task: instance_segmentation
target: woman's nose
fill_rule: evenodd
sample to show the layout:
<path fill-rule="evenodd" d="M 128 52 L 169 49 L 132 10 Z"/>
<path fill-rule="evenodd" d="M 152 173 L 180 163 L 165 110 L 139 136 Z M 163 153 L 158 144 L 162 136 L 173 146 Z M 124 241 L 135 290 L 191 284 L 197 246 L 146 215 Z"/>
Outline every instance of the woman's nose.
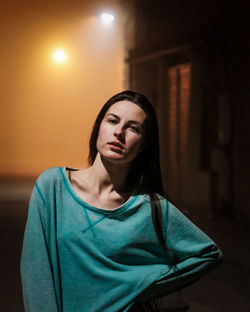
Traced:
<path fill-rule="evenodd" d="M 114 133 L 115 136 L 120 139 L 124 138 L 124 130 L 122 126 L 117 126 Z"/>

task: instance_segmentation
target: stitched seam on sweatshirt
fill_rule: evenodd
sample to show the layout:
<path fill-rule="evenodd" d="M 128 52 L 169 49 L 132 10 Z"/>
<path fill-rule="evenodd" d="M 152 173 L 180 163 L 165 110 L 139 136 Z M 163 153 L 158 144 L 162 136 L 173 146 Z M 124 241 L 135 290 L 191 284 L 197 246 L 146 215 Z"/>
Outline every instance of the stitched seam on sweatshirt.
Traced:
<path fill-rule="evenodd" d="M 35 186 L 40 197 L 41 197 L 43 204 L 44 206 L 45 204 L 45 200 L 39 187 L 36 182 L 35 185 Z"/>
<path fill-rule="evenodd" d="M 87 212 L 84 208 L 85 214 L 87 217 L 89 225 L 89 227 L 88 227 L 85 229 L 84 229 L 82 233 L 86 233 L 87 231 L 91 229 L 97 224 L 107 217 L 108 216 L 104 216 L 98 220 L 92 223 L 91 222 L 88 215 L 87 216 Z M 94 232 L 93 233 L 95 236 Z"/>

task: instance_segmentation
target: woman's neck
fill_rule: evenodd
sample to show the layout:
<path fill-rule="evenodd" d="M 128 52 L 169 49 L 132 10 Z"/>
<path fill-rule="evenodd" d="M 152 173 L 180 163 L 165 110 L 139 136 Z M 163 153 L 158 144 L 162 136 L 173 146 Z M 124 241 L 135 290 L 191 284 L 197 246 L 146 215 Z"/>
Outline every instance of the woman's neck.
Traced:
<path fill-rule="evenodd" d="M 114 192 L 121 193 L 125 192 L 125 183 L 127 175 L 129 168 L 129 164 L 115 164 L 108 161 L 102 158 L 99 153 L 98 153 L 92 166 L 88 168 L 85 172 L 89 182 L 96 190 L 98 194 L 105 192 L 109 193 Z"/>

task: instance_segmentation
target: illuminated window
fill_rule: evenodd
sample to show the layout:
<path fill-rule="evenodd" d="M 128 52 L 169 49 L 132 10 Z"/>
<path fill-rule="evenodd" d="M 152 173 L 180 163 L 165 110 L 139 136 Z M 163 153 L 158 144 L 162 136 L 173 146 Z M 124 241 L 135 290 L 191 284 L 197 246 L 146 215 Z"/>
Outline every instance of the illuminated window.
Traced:
<path fill-rule="evenodd" d="M 169 100 L 168 123 L 168 131 L 169 135 L 168 140 L 168 162 L 169 177 L 171 180 L 173 197 L 181 202 L 182 194 L 182 185 L 184 184 L 187 154 L 188 125 L 189 117 L 190 84 L 191 78 L 191 64 L 188 63 L 178 65 L 169 67 L 168 72 Z"/>

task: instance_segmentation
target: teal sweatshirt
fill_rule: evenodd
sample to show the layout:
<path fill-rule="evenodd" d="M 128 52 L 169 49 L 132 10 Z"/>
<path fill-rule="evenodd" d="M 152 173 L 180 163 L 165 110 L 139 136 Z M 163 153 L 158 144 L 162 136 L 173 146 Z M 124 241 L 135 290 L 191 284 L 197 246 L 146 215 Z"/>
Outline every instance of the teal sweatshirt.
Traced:
<path fill-rule="evenodd" d="M 215 243 L 166 199 L 159 196 L 164 218 L 164 233 L 167 246 L 178 259 L 176 266 L 171 265 L 171 257 L 159 243 L 152 222 L 149 195 L 141 195 L 131 196 L 126 203 L 114 210 L 106 210 L 93 207 L 79 197 L 75 192 L 68 178 L 65 167 L 61 168 L 56 167 L 44 171 L 37 180 L 31 196 L 27 221 L 25 230 L 21 260 L 21 273 L 25 310 L 34 312 L 107 312 L 128 311 L 135 301 L 143 301 L 159 297 L 168 294 L 186 286 L 197 280 L 213 268 L 222 259 L 222 255 Z"/>

